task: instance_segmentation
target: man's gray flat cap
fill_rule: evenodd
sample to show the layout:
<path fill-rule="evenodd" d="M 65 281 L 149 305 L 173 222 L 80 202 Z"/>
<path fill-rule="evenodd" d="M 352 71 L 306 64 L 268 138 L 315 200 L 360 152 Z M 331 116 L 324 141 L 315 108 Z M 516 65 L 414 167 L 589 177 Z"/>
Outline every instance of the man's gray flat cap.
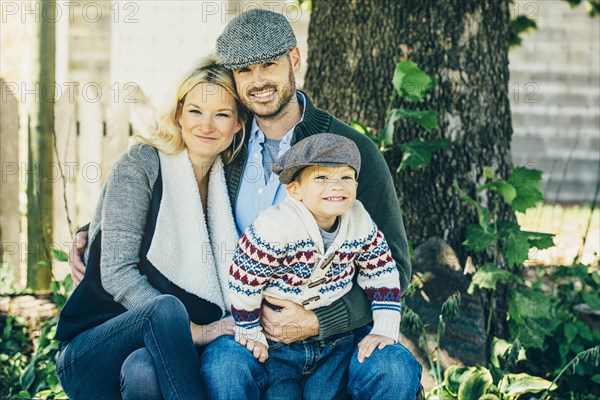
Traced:
<path fill-rule="evenodd" d="M 357 177 L 360 171 L 361 161 L 360 153 L 358 148 L 354 141 L 343 136 L 330 133 L 320 133 L 308 137 L 300 141 L 293 146 L 277 160 L 272 169 L 275 174 L 279 175 L 280 182 L 284 184 L 289 184 L 294 178 L 297 172 L 302 169 L 309 166 L 339 167 L 346 166 L 352 167 L 356 171 Z"/>
<path fill-rule="evenodd" d="M 260 9 L 253 9 L 242 13 L 235 18 L 228 24 L 223 32 L 217 39 L 216 49 L 218 62 L 228 69 L 233 70 L 282 58 L 290 49 L 296 47 L 297 41 L 293 31 L 288 21 L 282 14 Z"/>

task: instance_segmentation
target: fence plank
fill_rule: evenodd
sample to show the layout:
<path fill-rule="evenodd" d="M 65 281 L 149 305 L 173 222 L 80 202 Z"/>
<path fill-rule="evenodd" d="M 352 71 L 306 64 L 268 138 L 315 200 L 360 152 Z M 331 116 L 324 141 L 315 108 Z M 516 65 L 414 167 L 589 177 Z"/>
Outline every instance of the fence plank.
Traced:
<path fill-rule="evenodd" d="M 25 165 L 20 165 L 18 157 L 18 135 L 19 125 L 18 102 L 14 95 L 9 90 L 4 80 L 0 80 L 2 103 L 2 111 L 0 115 L 0 158 L 2 166 L 2 176 L 0 196 L 0 238 L 2 245 L 0 252 L 2 263 L 6 262 L 8 266 L 8 282 L 13 282 L 18 288 L 20 283 L 20 260 L 21 248 L 19 236 L 20 230 L 19 197 L 19 185 L 21 177 L 25 180 Z"/>
<path fill-rule="evenodd" d="M 103 178 L 103 183 L 107 177 L 111 167 L 128 147 L 129 139 L 129 105 L 126 103 L 111 103 L 107 111 L 106 132 L 106 136 L 103 142 L 103 151 L 102 162 Z"/>
<path fill-rule="evenodd" d="M 97 102 L 91 102 L 83 100 L 78 102 L 79 118 L 79 130 L 78 147 L 80 172 L 77 177 L 78 181 L 77 200 L 78 207 L 77 224 L 80 225 L 90 222 L 101 191 L 102 171 L 102 145 L 104 132 L 103 115 L 101 105 Z"/>
<path fill-rule="evenodd" d="M 54 225 L 53 229 L 54 243 L 61 249 L 68 253 L 76 227 L 76 180 L 79 162 L 78 157 L 76 115 L 75 103 L 66 96 L 62 96 L 60 100 L 55 104 L 54 111 L 55 115 L 54 127 L 56 142 L 56 149 L 55 160 L 62 176 L 55 183 L 53 187 L 53 213 Z M 59 280 L 67 271 L 66 265 L 55 264 L 54 269 L 55 274 Z"/>

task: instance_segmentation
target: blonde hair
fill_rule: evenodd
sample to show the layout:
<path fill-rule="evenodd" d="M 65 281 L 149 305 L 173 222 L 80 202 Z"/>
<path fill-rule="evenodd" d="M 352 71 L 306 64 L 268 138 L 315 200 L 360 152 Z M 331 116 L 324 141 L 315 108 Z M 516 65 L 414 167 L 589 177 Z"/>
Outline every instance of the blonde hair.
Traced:
<path fill-rule="evenodd" d="M 177 87 L 176 98 L 172 99 L 158 120 L 154 131 L 150 137 L 135 136 L 135 141 L 149 145 L 167 154 L 174 155 L 184 150 L 185 144 L 182 137 L 181 128 L 178 122 L 178 107 L 183 104 L 188 93 L 200 83 L 207 83 L 216 84 L 220 86 L 235 99 L 237 109 L 238 119 L 243 127 L 235 135 L 231 145 L 222 153 L 223 162 L 228 165 L 237 155 L 243 146 L 245 137 L 246 110 L 237 93 L 232 73 L 223 66 L 218 64 L 212 55 L 201 60 L 191 71 L 186 74 Z"/>

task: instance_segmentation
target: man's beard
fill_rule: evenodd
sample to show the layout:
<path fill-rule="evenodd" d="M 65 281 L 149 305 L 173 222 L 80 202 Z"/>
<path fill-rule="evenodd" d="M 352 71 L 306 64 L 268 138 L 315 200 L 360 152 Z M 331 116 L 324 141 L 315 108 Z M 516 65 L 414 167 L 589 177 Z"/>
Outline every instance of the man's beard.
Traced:
<path fill-rule="evenodd" d="M 262 112 L 254 106 L 254 102 L 248 100 L 247 104 L 243 104 L 256 116 L 265 119 L 276 119 L 292 100 L 295 92 L 295 80 L 292 69 L 290 67 L 288 83 L 280 87 L 276 92 L 278 95 L 276 106 L 274 111 Z M 252 90 L 258 92 L 267 89 L 277 89 L 277 86 L 272 84 L 267 84 L 262 87 Z M 245 99 L 249 99 L 248 95 Z"/>

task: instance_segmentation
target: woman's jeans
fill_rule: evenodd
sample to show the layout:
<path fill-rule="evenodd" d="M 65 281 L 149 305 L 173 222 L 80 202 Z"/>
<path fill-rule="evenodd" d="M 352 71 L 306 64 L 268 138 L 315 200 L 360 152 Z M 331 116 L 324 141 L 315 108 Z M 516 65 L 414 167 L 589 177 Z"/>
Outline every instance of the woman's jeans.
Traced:
<path fill-rule="evenodd" d="M 337 365 L 338 371 L 347 372 L 348 379 L 347 386 L 341 388 L 349 399 L 414 400 L 421 389 L 420 382 L 422 367 L 410 352 L 400 344 L 390 345 L 381 350 L 376 349 L 371 356 L 362 363 L 358 362 L 358 351 L 356 346 L 370 331 L 372 327 L 366 326 L 353 331 L 352 354 L 349 362 L 341 362 Z M 231 400 L 259 400 L 261 395 L 267 393 L 269 382 L 264 364 L 259 363 L 247 349 L 236 342 L 232 336 L 222 336 L 210 343 L 204 350 L 201 357 L 203 379 L 208 399 Z M 321 381 L 315 389 L 316 393 L 325 395 L 333 389 L 329 383 Z M 315 353 L 307 352 L 300 363 L 300 368 L 304 367 L 304 362 L 309 362 Z M 300 399 L 303 397 L 292 394 L 288 399 Z M 270 350 L 269 357 L 276 356 Z"/>
<path fill-rule="evenodd" d="M 191 337 L 189 316 L 183 305 L 176 297 L 169 295 L 161 295 L 102 324 L 80 334 L 68 342 L 60 351 L 57 358 L 57 374 L 64 390 L 71 399 L 152 399 L 156 398 L 173 399 L 204 399 L 204 393 L 201 378 L 199 357 Z M 141 364 L 152 367 L 148 368 L 137 368 Z"/>

